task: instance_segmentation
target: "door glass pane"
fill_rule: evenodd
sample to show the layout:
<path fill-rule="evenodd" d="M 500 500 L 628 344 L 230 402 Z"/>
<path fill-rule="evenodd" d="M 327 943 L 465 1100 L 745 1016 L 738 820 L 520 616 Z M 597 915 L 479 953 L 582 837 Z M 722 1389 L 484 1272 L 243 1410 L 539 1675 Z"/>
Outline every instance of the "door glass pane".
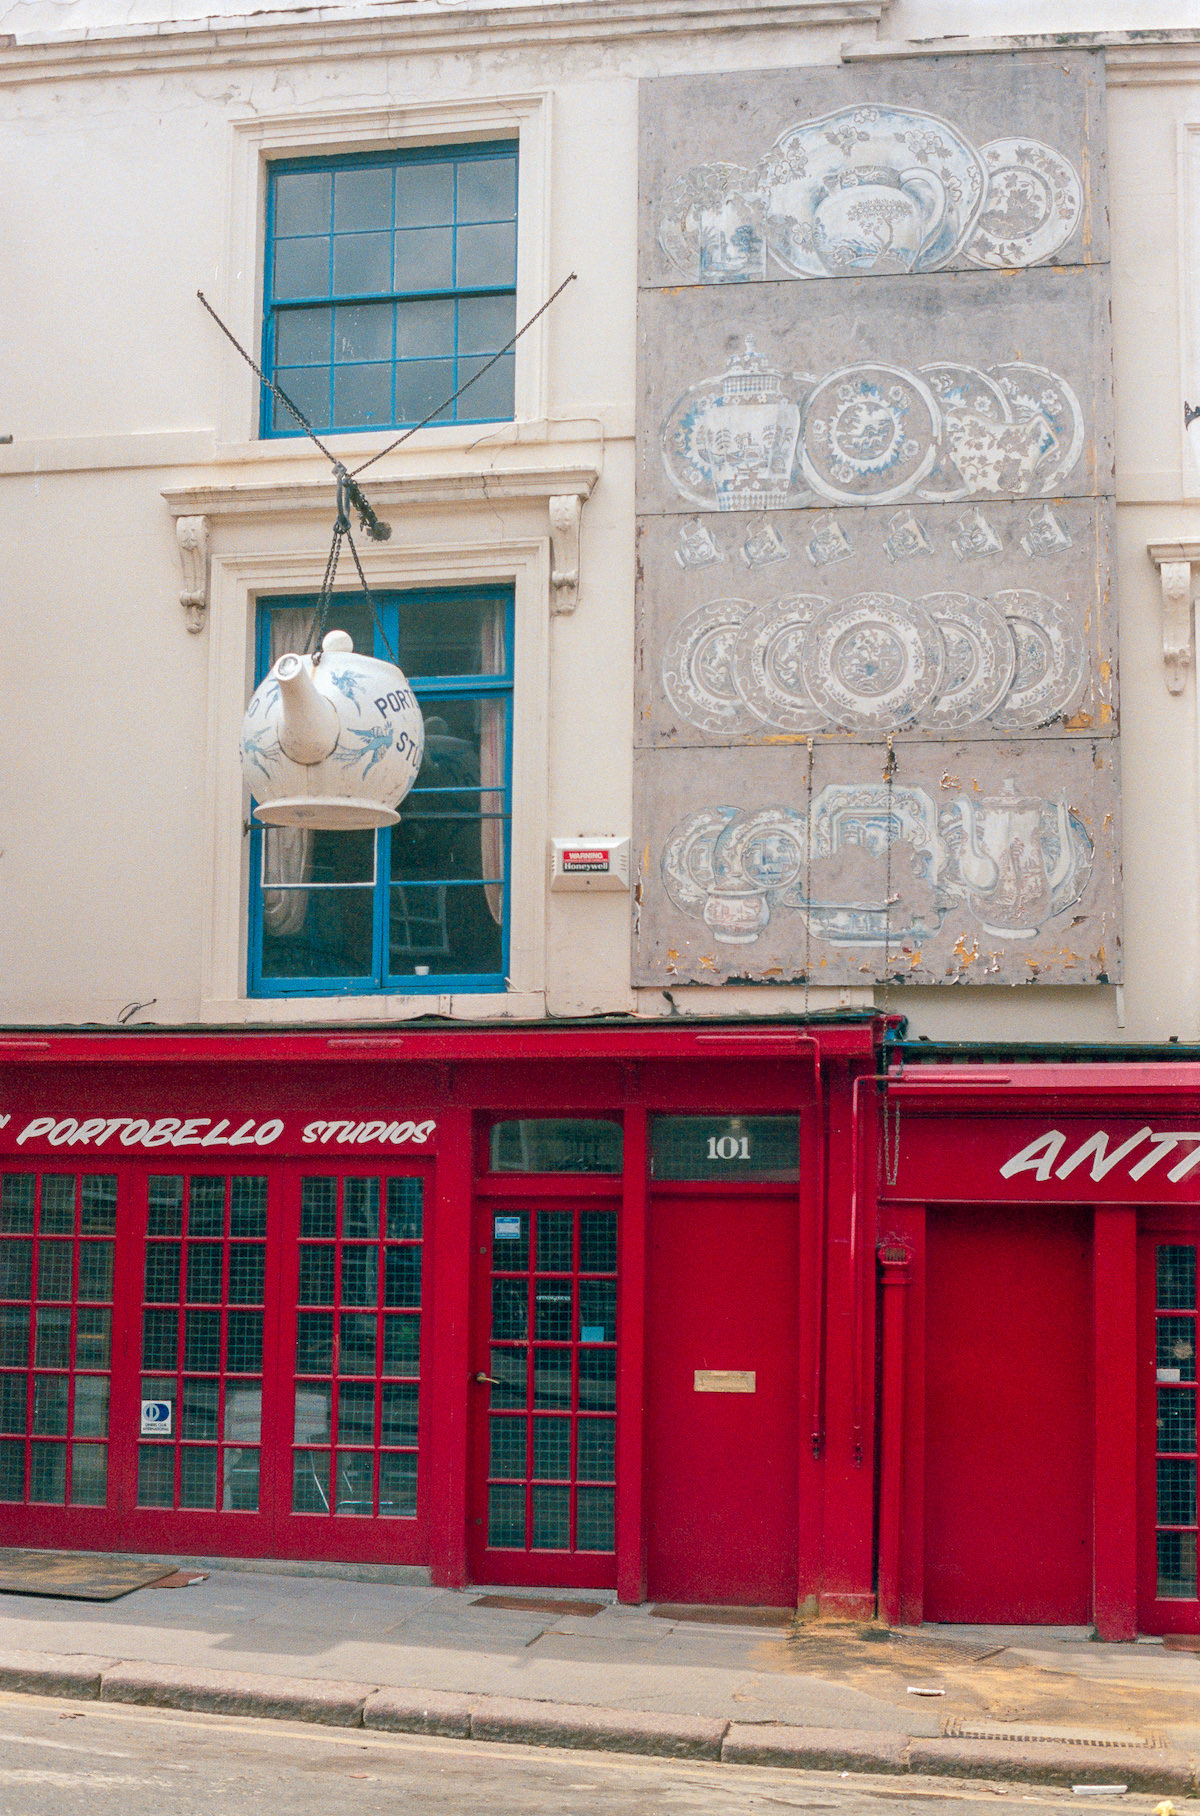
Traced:
<path fill-rule="evenodd" d="M 799 1124 L 796 1117 L 702 1117 L 661 1115 L 650 1118 L 651 1176 L 660 1179 L 790 1181 L 799 1180 Z"/>

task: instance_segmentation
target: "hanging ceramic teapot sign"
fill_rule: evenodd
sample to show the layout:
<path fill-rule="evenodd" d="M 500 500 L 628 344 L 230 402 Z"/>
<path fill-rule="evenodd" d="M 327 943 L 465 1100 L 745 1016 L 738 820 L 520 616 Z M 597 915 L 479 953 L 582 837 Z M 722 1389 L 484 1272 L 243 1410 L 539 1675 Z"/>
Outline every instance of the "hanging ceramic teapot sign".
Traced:
<path fill-rule="evenodd" d="M 328 631 L 317 656 L 288 653 L 279 657 L 249 702 L 242 725 L 241 752 L 244 776 L 256 802 L 254 817 L 265 824 L 348 831 L 397 823 L 396 808 L 414 784 L 424 752 L 424 725 L 419 706 L 403 672 L 393 664 L 354 652 L 352 638 L 342 630 Z"/>

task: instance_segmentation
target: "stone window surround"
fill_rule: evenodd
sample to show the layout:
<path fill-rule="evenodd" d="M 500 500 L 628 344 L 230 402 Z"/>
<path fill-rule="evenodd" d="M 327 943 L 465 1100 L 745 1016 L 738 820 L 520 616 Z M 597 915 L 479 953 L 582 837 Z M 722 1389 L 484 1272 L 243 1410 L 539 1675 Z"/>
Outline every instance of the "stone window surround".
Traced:
<path fill-rule="evenodd" d="M 534 315 L 552 289 L 549 270 L 548 215 L 550 152 L 550 96 L 545 90 L 511 95 L 380 106 L 342 111 L 315 110 L 234 120 L 229 135 L 228 198 L 224 256 L 211 301 L 238 340 L 257 358 L 260 346 L 268 162 L 276 158 L 340 154 L 509 138 L 519 145 L 516 316 L 518 326 Z M 259 443 L 259 383 L 230 347 L 213 345 L 222 367 L 217 439 L 227 447 Z M 548 336 L 551 331 L 549 313 L 531 327 L 516 347 L 514 417 L 517 422 L 545 421 Z M 477 423 L 422 431 L 437 438 L 437 445 L 462 445 L 479 437 Z"/>

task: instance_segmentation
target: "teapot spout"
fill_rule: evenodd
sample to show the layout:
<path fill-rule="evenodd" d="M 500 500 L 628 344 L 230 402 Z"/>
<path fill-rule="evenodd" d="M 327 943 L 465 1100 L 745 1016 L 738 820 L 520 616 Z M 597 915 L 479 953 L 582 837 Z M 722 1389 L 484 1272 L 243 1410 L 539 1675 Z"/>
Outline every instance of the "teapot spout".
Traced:
<path fill-rule="evenodd" d="M 338 741 L 339 717 L 333 702 L 319 693 L 313 683 L 309 665 L 303 657 L 291 653 L 280 656 L 270 673 L 280 689 L 280 722 L 278 734 L 279 743 L 285 754 L 295 762 L 311 765 L 322 761 L 332 753 Z"/>

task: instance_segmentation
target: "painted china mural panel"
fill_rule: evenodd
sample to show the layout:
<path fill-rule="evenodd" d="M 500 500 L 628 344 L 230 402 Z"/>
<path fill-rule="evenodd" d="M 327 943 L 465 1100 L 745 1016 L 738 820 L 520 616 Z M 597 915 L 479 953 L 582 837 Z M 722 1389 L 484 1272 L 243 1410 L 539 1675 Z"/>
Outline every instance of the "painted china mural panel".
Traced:
<path fill-rule="evenodd" d="M 890 736 L 901 738 L 1113 734 L 1117 721 L 1115 643 L 1109 558 L 1111 506 L 1104 500 L 998 503 L 986 511 L 942 505 L 881 512 L 862 509 L 784 515 L 732 514 L 718 521 L 647 516 L 639 526 L 639 565 L 645 576 L 637 689 L 639 736 L 649 744 L 778 741 L 779 737 Z"/>
<path fill-rule="evenodd" d="M 942 503 L 1088 495 L 1111 488 L 1113 468 L 1107 267 L 1072 270 L 962 274 L 814 286 L 770 285 L 735 294 L 703 288 L 643 292 L 639 318 L 642 365 L 639 453 L 640 510 L 695 513 Z"/>
<path fill-rule="evenodd" d="M 1117 657 L 1110 563 L 1114 501 L 1102 63 L 1095 53 L 920 59 L 879 64 L 655 81 L 643 84 L 639 327 L 637 763 L 641 888 L 634 937 L 636 982 L 722 981 L 1090 982 L 1119 980 Z"/>
<path fill-rule="evenodd" d="M 656 83 L 642 122 L 642 281 L 645 285 L 736 284 L 775 279 L 918 274 L 945 269 L 1017 269 L 1107 260 L 1103 87 L 1096 57 L 1069 53 L 1052 57 L 920 58 L 874 66 L 670 79 Z M 753 84 L 753 106 L 745 106 L 745 85 Z"/>
<path fill-rule="evenodd" d="M 639 879 L 642 926 L 634 982 L 646 985 L 745 979 L 851 985 L 882 977 L 908 983 L 1068 983 L 1120 979 L 1115 741 L 1025 742 L 1000 750 L 978 741 L 897 749 L 819 746 L 712 752 L 701 770 L 690 751 L 638 752 L 636 781 L 642 838 Z"/>

